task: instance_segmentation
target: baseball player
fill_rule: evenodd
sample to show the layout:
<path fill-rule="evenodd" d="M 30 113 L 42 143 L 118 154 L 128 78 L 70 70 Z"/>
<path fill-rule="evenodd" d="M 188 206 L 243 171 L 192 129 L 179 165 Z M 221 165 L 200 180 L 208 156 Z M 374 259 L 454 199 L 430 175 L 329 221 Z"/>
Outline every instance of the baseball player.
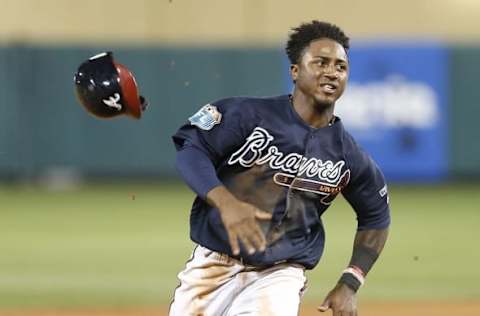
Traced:
<path fill-rule="evenodd" d="M 180 281 L 170 308 L 170 315 L 279 315 L 292 316 L 298 314 L 300 300 L 306 284 L 305 270 L 314 268 L 320 260 L 324 246 L 324 230 L 321 217 L 338 194 L 342 193 L 357 214 L 358 226 L 353 245 L 353 253 L 337 283 L 318 309 L 323 312 L 331 309 L 334 315 L 350 316 L 357 315 L 356 294 L 381 252 L 386 241 L 390 217 L 386 184 L 383 175 L 372 159 L 355 142 L 343 126 L 341 119 L 334 115 L 335 102 L 344 92 L 349 72 L 349 38 L 336 26 L 325 22 L 313 21 L 294 28 L 286 45 L 286 51 L 291 63 L 290 72 L 294 85 L 292 94 L 265 98 L 235 97 L 224 99 L 205 105 L 180 128 L 173 137 L 177 152 L 177 168 L 185 181 L 197 195 L 192 207 L 190 220 L 191 238 L 197 245 L 185 268 L 178 276 Z"/>

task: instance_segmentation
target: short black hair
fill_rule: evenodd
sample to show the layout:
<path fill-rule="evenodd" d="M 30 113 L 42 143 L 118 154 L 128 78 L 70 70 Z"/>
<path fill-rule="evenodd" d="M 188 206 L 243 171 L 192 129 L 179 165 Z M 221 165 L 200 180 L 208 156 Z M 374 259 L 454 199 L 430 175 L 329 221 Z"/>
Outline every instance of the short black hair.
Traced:
<path fill-rule="evenodd" d="M 309 46 L 310 43 L 321 38 L 327 38 L 335 41 L 342 45 L 346 52 L 348 52 L 349 46 L 349 39 L 339 27 L 333 24 L 327 22 L 323 22 L 316 20 L 314 20 L 308 23 L 302 23 L 300 26 L 293 28 L 286 45 L 286 52 L 291 64 L 297 64 L 300 60 L 304 52 L 304 49 Z"/>

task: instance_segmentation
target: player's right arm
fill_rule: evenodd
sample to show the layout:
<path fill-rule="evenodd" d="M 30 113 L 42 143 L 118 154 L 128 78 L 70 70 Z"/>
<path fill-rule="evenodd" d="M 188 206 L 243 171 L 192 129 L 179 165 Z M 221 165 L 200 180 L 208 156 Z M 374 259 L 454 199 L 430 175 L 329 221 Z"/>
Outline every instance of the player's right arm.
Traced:
<path fill-rule="evenodd" d="M 173 138 L 177 149 L 176 166 L 185 181 L 196 194 L 218 210 L 227 233 L 229 242 L 233 255 L 238 255 L 240 251 L 239 241 L 242 243 L 248 253 L 252 254 L 257 251 L 265 251 L 266 242 L 257 220 L 271 220 L 271 214 L 260 210 L 253 205 L 239 200 L 222 184 L 217 175 L 215 167 L 235 149 L 243 143 L 249 128 L 247 124 L 253 122 L 252 118 L 244 119 L 248 114 L 244 109 L 240 109 L 231 99 L 217 103 L 220 115 L 215 125 L 211 126 L 203 126 L 190 119 L 191 124 L 187 124 L 180 128 Z"/>
<path fill-rule="evenodd" d="M 233 255 L 238 255 L 240 251 L 239 241 L 241 241 L 248 253 L 252 254 L 258 251 L 265 251 L 266 243 L 265 237 L 256 220 L 267 220 L 271 219 L 271 214 L 260 210 L 253 205 L 239 200 L 221 183 L 216 174 L 213 164 L 207 155 L 200 150 L 192 146 L 187 145 L 177 152 L 176 166 L 185 181 L 192 189 L 196 193 L 211 205 L 218 209 L 223 223 L 226 230 Z"/>

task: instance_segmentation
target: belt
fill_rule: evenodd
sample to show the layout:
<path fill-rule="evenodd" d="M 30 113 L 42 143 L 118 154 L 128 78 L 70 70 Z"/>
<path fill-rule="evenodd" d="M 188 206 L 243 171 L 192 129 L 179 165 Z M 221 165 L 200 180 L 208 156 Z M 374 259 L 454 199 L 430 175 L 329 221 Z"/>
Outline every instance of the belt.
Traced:
<path fill-rule="evenodd" d="M 233 257 L 223 253 L 212 251 L 211 255 L 214 255 L 216 260 L 228 264 L 238 264 L 243 266 L 243 272 L 255 271 L 259 271 L 263 270 L 282 264 L 288 264 L 305 270 L 305 268 L 302 264 L 288 262 L 288 260 L 283 260 L 268 264 L 262 265 L 252 265 L 247 263 L 243 257 Z"/>

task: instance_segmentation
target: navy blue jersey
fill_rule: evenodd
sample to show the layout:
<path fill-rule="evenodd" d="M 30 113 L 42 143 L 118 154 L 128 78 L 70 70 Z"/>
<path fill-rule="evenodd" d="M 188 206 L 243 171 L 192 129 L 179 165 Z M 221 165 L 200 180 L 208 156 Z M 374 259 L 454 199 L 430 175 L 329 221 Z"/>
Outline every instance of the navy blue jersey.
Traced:
<path fill-rule="evenodd" d="M 358 230 L 386 228 L 390 222 L 388 199 L 384 177 L 375 163 L 355 142 L 338 117 L 333 124 L 323 128 L 313 128 L 306 124 L 295 111 L 288 95 L 276 97 L 259 98 L 235 97 L 221 100 L 205 106 L 177 131 L 173 138 L 177 151 L 186 146 L 193 146 L 207 155 L 213 164 L 219 180 L 239 199 L 273 214 L 272 220 L 261 224 L 267 238 L 268 245 L 265 252 L 249 255 L 243 248 L 240 255 L 247 264 L 262 266 L 283 262 L 299 263 L 310 269 L 318 263 L 324 248 L 324 232 L 321 217 L 338 194 L 342 193 L 357 214 Z M 190 221 L 191 237 L 193 241 L 210 249 L 232 256 L 227 235 L 218 211 L 207 203 L 202 197 L 197 196 L 192 207 Z"/>

